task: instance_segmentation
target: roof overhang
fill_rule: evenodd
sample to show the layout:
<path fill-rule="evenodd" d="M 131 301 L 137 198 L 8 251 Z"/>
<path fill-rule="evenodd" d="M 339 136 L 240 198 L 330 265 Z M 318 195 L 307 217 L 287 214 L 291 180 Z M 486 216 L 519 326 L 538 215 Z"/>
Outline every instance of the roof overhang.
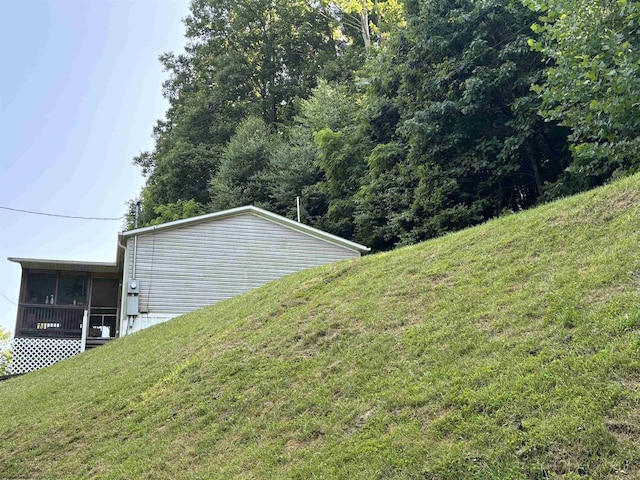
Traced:
<path fill-rule="evenodd" d="M 362 253 L 369 252 L 371 249 L 365 246 L 309 226 L 254 206 L 244 206 L 236 208 L 175 221 L 152 226 L 135 229 L 120 233 L 118 238 L 125 240 L 130 237 L 152 233 L 215 220 L 246 214 L 251 214 L 265 219 L 291 229 L 348 249 Z"/>
<path fill-rule="evenodd" d="M 21 265 L 23 269 L 31 269 L 48 270 L 81 272 L 104 273 L 121 273 L 121 268 L 118 263 L 102 262 L 93 262 L 43 259 L 23 258 L 9 257 L 8 260 Z"/>

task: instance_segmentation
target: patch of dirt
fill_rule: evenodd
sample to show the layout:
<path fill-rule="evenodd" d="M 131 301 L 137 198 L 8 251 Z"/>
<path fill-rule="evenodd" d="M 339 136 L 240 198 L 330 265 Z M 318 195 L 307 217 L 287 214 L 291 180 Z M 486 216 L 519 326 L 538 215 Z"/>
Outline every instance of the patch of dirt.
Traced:
<path fill-rule="evenodd" d="M 321 378 L 326 378 L 331 376 L 339 371 L 342 365 L 342 361 L 338 360 L 329 365 L 323 370 L 319 371 L 316 375 L 316 377 Z"/>
<path fill-rule="evenodd" d="M 608 211 L 624 211 L 636 206 L 640 203 L 640 192 L 635 189 L 626 189 L 626 190 L 619 192 L 616 196 L 609 199 L 608 206 Z"/>
<path fill-rule="evenodd" d="M 372 417 L 374 413 L 373 410 L 367 410 L 367 411 L 360 415 L 356 420 L 351 429 L 351 432 L 359 431 L 363 429 L 367 423 L 368 419 Z"/>
<path fill-rule="evenodd" d="M 567 449 L 564 445 L 555 444 L 549 450 L 549 462 L 547 465 L 547 470 L 561 476 L 571 473 L 577 473 L 581 475 L 588 475 L 589 472 L 585 470 L 584 466 L 580 464 L 580 460 L 579 456 L 575 451 Z"/>
<path fill-rule="evenodd" d="M 640 425 L 625 419 L 626 420 L 609 420 L 604 423 L 606 427 L 614 436 L 619 441 L 630 440 L 636 442 L 640 437 Z"/>
<path fill-rule="evenodd" d="M 621 295 L 630 287 L 628 285 L 620 284 L 615 284 L 613 285 L 604 285 L 599 288 L 595 288 L 589 291 L 586 296 L 585 303 L 592 306 L 600 304 L 611 300 L 611 298 Z"/>

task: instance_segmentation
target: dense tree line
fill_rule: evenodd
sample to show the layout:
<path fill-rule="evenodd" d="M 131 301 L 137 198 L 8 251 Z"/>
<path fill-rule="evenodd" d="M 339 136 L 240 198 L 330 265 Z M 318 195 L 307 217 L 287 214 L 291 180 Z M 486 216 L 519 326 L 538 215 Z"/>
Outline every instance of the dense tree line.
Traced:
<path fill-rule="evenodd" d="M 638 58 L 637 31 L 640 15 L 638 2 L 619 0 L 430 0 L 352 0 L 307 2 L 302 0 L 192 0 L 190 15 L 185 19 L 187 46 L 182 54 L 166 54 L 160 58 L 169 75 L 163 89 L 171 107 L 154 129 L 155 148 L 134 158 L 148 181 L 141 194 L 143 224 L 157 223 L 251 203 L 295 219 L 295 196 L 301 196 L 304 222 L 382 250 L 412 243 L 600 184 L 614 175 L 633 170 L 637 153 Z"/>

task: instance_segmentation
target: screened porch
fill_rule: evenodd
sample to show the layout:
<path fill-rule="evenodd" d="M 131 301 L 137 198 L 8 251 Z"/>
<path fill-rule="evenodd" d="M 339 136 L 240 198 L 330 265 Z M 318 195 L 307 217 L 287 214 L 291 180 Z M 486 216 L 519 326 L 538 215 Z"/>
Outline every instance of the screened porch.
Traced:
<path fill-rule="evenodd" d="M 118 309 L 120 294 L 120 276 L 115 265 L 109 264 L 85 264 L 78 262 L 56 262 L 53 266 L 50 262 L 19 259 L 12 259 L 23 266 L 22 279 L 14 337 L 82 339 L 84 326 L 86 339 L 110 339 L 118 336 Z M 54 268 L 42 268 L 46 266 Z"/>

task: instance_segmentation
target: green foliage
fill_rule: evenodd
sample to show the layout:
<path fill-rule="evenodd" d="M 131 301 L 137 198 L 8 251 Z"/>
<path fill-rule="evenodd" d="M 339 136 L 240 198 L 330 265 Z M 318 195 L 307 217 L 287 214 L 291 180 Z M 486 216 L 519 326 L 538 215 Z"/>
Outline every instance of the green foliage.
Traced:
<path fill-rule="evenodd" d="M 196 64 L 198 82 L 213 86 L 213 90 L 226 89 L 228 97 L 257 107 L 264 120 L 273 126 L 290 118 L 293 112 L 292 105 L 293 98 L 306 96 L 315 85 L 318 72 L 324 62 L 336 54 L 331 28 L 333 20 L 323 11 L 327 8 L 321 4 L 312 5 L 300 0 L 245 0 L 241 2 L 226 0 L 194 0 L 191 5 L 191 15 L 186 18 L 187 37 L 190 41 L 188 51 Z"/>
<path fill-rule="evenodd" d="M 10 342 L 10 333 L 0 328 L 0 375 L 5 375 L 11 361 L 12 353 Z"/>
<path fill-rule="evenodd" d="M 372 84 L 377 97 L 385 95 L 394 101 L 389 112 L 397 109 L 399 116 L 392 138 L 406 146 L 406 156 L 402 160 L 396 155 L 391 168 L 409 175 L 410 179 L 400 181 L 400 189 L 414 188 L 411 199 L 403 192 L 396 196 L 397 203 L 388 214 L 397 233 L 386 234 L 389 239 L 399 234 L 401 243 L 410 243 L 478 223 L 507 209 L 518 210 L 533 205 L 543 193 L 546 184 L 555 182 L 568 160 L 565 140 L 554 124 L 546 124 L 537 116 L 538 102 L 530 89 L 531 83 L 541 75 L 543 66 L 539 55 L 529 51 L 524 28 L 535 20 L 535 15 L 516 1 L 474 1 L 430 0 L 406 2 L 407 29 L 388 52 L 391 58 L 378 60 L 379 75 Z M 391 181 L 385 181 L 385 187 L 378 191 L 384 195 Z"/>
<path fill-rule="evenodd" d="M 246 205 L 254 205 L 269 208 L 269 184 L 267 180 L 271 167 L 270 162 L 271 151 L 275 144 L 275 140 L 264 120 L 257 117 L 249 117 L 241 123 L 225 148 L 218 171 L 210 183 L 211 209 L 214 211 Z"/>
<path fill-rule="evenodd" d="M 356 95 L 349 91 L 348 87 L 344 85 L 334 85 L 321 80 L 308 99 L 300 100 L 300 113 L 296 118 L 296 123 L 306 130 L 313 132 L 317 132 L 323 129 L 330 129 L 336 131 L 346 128 L 354 123 L 358 109 L 358 100 Z"/>
<path fill-rule="evenodd" d="M 40 371 L 0 383 L 0 472 L 7 477 L 132 479 L 230 479 L 534 479 L 557 478 L 591 480 L 640 477 L 640 395 L 638 390 L 640 330 L 640 289 L 629 272 L 638 272 L 640 177 L 635 176 L 584 194 L 417 245 L 294 274 L 244 295 L 117 340 Z"/>
<path fill-rule="evenodd" d="M 183 140 L 178 140 L 166 151 L 161 161 L 156 154 L 156 165 L 148 179 L 147 184 L 142 193 L 143 205 L 141 220 L 141 225 L 149 224 L 158 215 L 157 206 L 175 204 L 176 202 L 192 200 L 199 204 L 205 205 L 211 200 L 206 188 L 212 171 L 216 171 L 218 160 L 215 151 L 205 144 L 195 146 Z"/>
<path fill-rule="evenodd" d="M 570 0 L 436 0 L 308 2 L 300 0 L 193 0 L 186 22 L 187 51 L 160 57 L 169 75 L 163 90 L 170 103 L 166 118 L 154 128 L 155 147 L 133 159 L 147 179 L 142 198 L 142 225 L 181 215 L 181 202 L 191 201 L 208 211 L 252 203 L 295 219 L 295 197 L 301 196 L 303 222 L 383 250 L 435 237 L 595 186 L 636 168 L 639 94 L 637 32 L 640 8 L 638 2 Z M 538 37 L 529 40 L 531 24 Z"/>
<path fill-rule="evenodd" d="M 356 27 L 361 33 L 362 41 L 366 48 L 370 47 L 372 43 L 376 45 L 387 38 L 390 33 L 404 22 L 402 1 L 396 0 L 383 0 L 379 1 L 365 0 L 337 0 L 332 3 L 340 9 L 343 26 L 348 27 Z"/>
<path fill-rule="evenodd" d="M 154 130 L 155 146 L 152 152 L 143 152 L 134 159 L 148 179 L 142 195 L 143 203 L 142 223 L 147 224 L 157 217 L 156 207 L 192 199 L 202 205 L 225 203 L 240 203 L 243 199 L 226 202 L 210 196 L 209 184 L 215 181 L 222 158 L 231 155 L 227 145 L 241 123 L 248 117 L 261 117 L 273 131 L 290 122 L 296 112 L 296 99 L 308 96 L 317 82 L 317 76 L 336 60 L 338 51 L 333 32 L 337 20 L 331 15 L 327 6 L 321 3 L 311 5 L 303 1 L 245 0 L 241 2 L 226 0 L 193 0 L 191 4 L 191 14 L 185 19 L 187 44 L 186 52 L 178 55 L 170 53 L 162 56 L 161 60 L 169 75 L 163 91 L 170 104 L 166 120 L 159 122 Z M 218 197 L 232 195 L 232 190 L 225 193 L 215 192 Z"/>
<path fill-rule="evenodd" d="M 288 129 L 286 138 L 272 147 L 270 157 L 271 167 L 267 175 L 267 181 L 270 187 L 271 209 L 293 220 L 297 217 L 296 197 L 300 196 L 303 200 L 301 204 L 301 221 L 308 224 L 315 224 L 326 213 L 326 196 L 318 191 L 317 186 L 324 176 L 317 164 L 318 151 L 310 131 L 298 125 Z"/>
<path fill-rule="evenodd" d="M 637 1 L 617 0 L 551 0 L 547 1 L 527 0 L 527 4 L 541 15 L 538 23 L 533 26 L 536 37 L 530 40 L 530 45 L 551 59 L 544 82 L 534 88 L 542 97 L 541 113 L 547 120 L 558 121 L 571 129 L 570 138 L 575 159 L 569 171 L 585 188 L 601 182 L 617 170 L 637 169 L 640 147 L 640 117 L 636 114 L 640 100 L 640 41 L 638 36 L 640 23 L 640 5 Z"/>
<path fill-rule="evenodd" d="M 366 245 L 377 250 L 383 250 L 399 243 L 401 238 L 409 230 L 408 212 L 413 200 L 413 195 L 417 184 L 411 169 L 405 161 L 406 153 L 405 147 L 397 142 L 377 144 L 368 157 L 368 173 L 362 180 L 362 186 L 355 198 L 357 205 L 355 219 L 357 238 Z"/>
<path fill-rule="evenodd" d="M 360 126 L 361 122 L 357 112 L 360 96 L 356 93 L 350 93 L 345 87 L 322 84 L 314 92 L 313 98 L 303 104 L 301 123 L 313 131 L 313 137 L 318 149 L 317 163 L 325 178 L 318 185 L 319 190 L 327 194 L 328 202 L 326 214 L 318 226 L 333 233 L 350 238 L 354 236 L 354 227 L 355 195 L 359 189 L 361 180 L 366 168 L 366 155 L 371 147 Z"/>
<path fill-rule="evenodd" d="M 156 217 L 149 224 L 154 225 L 192 217 L 203 214 L 205 209 L 203 207 L 192 199 L 187 201 L 179 200 L 177 202 L 164 205 L 157 206 L 155 210 Z"/>

